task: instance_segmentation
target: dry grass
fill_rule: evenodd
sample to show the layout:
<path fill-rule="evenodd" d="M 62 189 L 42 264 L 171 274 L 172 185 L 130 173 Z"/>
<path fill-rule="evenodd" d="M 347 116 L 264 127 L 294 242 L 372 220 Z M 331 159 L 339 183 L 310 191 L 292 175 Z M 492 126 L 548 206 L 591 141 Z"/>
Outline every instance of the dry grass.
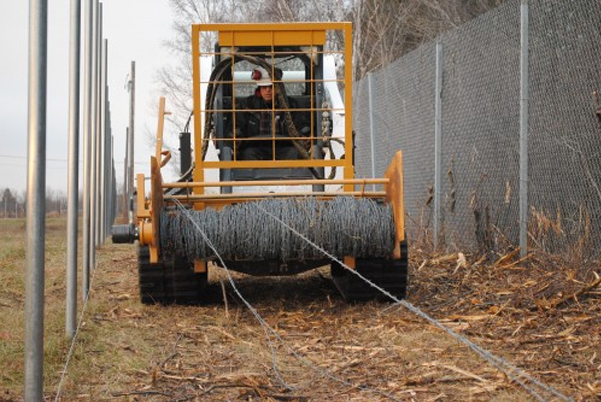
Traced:
<path fill-rule="evenodd" d="M 236 276 L 238 288 L 283 339 L 283 343 L 272 337 L 270 343 L 260 325 L 227 285 L 228 304 L 224 304 L 220 282 L 224 274 L 212 275 L 207 305 L 190 307 L 143 306 L 138 302 L 135 249 L 127 246 L 107 245 L 99 250 L 90 302 L 61 397 L 61 401 L 192 401 L 199 400 L 344 401 L 389 400 L 388 393 L 398 400 L 435 401 L 533 401 L 522 389 L 456 341 L 399 306 L 377 303 L 347 305 L 336 292 L 325 269 L 296 277 L 274 279 Z M 596 401 L 601 394 L 600 288 L 586 288 L 596 280 L 591 267 L 568 267 L 561 261 L 538 257 L 519 262 L 513 255 L 489 263 L 455 255 L 434 257 L 412 250 L 410 301 L 498 356 L 502 356 L 545 383 L 578 400 Z M 0 400 L 20 401 L 22 385 L 23 247 L 13 227 L 0 222 L 2 229 L 0 304 L 2 378 Z M 45 392 L 49 399 L 54 398 L 67 347 L 64 337 L 64 254 L 59 243 L 65 235 L 50 230 L 47 275 L 47 288 Z"/>
<path fill-rule="evenodd" d="M 0 394 L 0 398 L 10 399 L 21 392 L 23 381 L 24 328 L 25 280 L 26 255 L 25 246 L 25 221 L 21 219 L 5 219 L 0 221 L 0 363 L 3 369 L 0 373 L 0 388 L 5 391 L 5 395 Z M 44 383 L 47 388 L 56 382 L 51 373 L 56 373 L 64 362 L 64 353 L 68 345 L 64 337 L 65 297 L 65 221 L 61 219 L 48 219 L 46 223 L 46 276 L 45 287 L 46 303 L 44 315 L 45 325 L 44 337 L 45 341 L 44 353 L 45 365 Z"/>

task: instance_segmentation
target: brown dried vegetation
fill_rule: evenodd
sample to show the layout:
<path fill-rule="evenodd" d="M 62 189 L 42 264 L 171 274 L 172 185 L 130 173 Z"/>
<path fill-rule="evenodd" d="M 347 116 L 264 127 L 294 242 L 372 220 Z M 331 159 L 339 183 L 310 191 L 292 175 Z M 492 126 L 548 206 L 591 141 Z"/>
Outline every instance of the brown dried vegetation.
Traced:
<path fill-rule="evenodd" d="M 383 303 L 346 304 L 334 289 L 326 268 L 293 278 L 257 278 L 235 275 L 239 290 L 284 341 L 268 336 L 247 307 L 236 297 L 222 270 L 212 276 L 206 306 L 143 306 L 138 301 L 135 252 L 132 247 L 108 245 L 99 249 L 98 266 L 94 273 L 91 296 L 60 400 L 182 401 L 229 400 L 301 401 L 396 400 L 434 401 L 485 400 L 507 401 L 535 400 L 518 385 L 453 338 L 398 305 Z M 597 401 L 601 394 L 600 289 L 595 267 L 572 267 L 558 259 L 536 254 L 520 260 L 516 252 L 486 260 L 460 254 L 434 256 L 413 248 L 409 301 L 457 332 L 575 400 Z M 55 362 L 46 365 L 46 393 L 53 401 L 62 367 Z M 20 400 L 19 385 L 4 378 L 2 400 Z M 62 305 L 64 296 L 53 288 L 46 302 Z M 63 337 L 59 326 L 54 325 L 54 332 L 47 335 L 47 341 Z M 64 341 L 57 353 L 63 362 L 69 345 Z M 2 293 L 3 306 L 22 303 L 8 300 L 9 293 Z M 53 267 L 48 280 L 53 281 L 61 267 Z M 541 393 L 545 400 L 558 400 L 551 395 Z"/>

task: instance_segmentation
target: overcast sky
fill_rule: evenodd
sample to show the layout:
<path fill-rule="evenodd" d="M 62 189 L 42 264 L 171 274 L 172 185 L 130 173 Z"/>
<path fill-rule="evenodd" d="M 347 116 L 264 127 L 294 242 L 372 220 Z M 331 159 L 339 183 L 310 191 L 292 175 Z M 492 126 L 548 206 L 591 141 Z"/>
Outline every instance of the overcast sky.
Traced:
<path fill-rule="evenodd" d="M 158 86 L 155 81 L 157 69 L 170 62 L 170 53 L 165 49 L 163 42 L 172 38 L 172 15 L 167 0 L 104 0 L 104 36 L 109 42 L 108 82 L 110 90 L 109 99 L 111 103 L 112 131 L 115 138 L 115 157 L 118 181 L 122 181 L 125 150 L 125 132 L 129 117 L 129 94 L 125 87 L 132 59 L 136 62 L 136 172 L 147 172 L 148 159 L 151 151 L 145 132 L 156 132 L 158 100 Z M 0 107 L 0 189 L 7 187 L 20 191 L 26 189 L 27 141 L 27 94 L 29 1 L 1 0 L 0 24 Z M 49 1 L 48 36 L 47 140 L 47 188 L 67 192 L 68 125 L 69 33 L 70 0 Z M 83 96 L 80 104 L 83 111 Z M 83 142 L 80 135 L 80 150 Z"/>

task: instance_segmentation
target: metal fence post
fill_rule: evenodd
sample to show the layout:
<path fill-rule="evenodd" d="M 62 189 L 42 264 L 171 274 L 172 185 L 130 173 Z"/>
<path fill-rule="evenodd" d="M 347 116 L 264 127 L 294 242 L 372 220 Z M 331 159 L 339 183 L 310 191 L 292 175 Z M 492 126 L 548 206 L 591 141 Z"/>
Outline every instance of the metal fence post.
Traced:
<path fill-rule="evenodd" d="M 46 144 L 47 44 L 48 5 L 46 0 L 29 0 L 29 44 L 28 77 L 28 177 L 26 236 L 26 286 L 25 309 L 24 399 L 29 402 L 43 402 L 43 360 L 44 304 L 45 228 Z"/>
<path fill-rule="evenodd" d="M 371 163 L 372 177 L 376 177 L 375 160 L 375 147 L 374 143 L 375 131 L 374 105 L 373 93 L 373 89 L 374 81 L 373 75 L 371 72 L 367 74 L 368 82 L 368 95 L 369 109 L 370 131 L 370 143 Z M 374 183 L 372 186 L 374 192 L 376 189 Z"/>
<path fill-rule="evenodd" d="M 129 174 L 128 183 L 129 183 L 126 206 L 128 211 L 129 209 L 130 202 L 134 189 L 134 157 L 135 153 L 134 146 L 134 134 L 135 112 L 135 61 L 131 61 L 131 73 L 129 90 L 130 92 L 130 100 L 129 123 Z M 133 223 L 133 213 L 128 213 L 130 223 Z"/>
<path fill-rule="evenodd" d="M 112 133 L 112 126 L 111 129 L 111 156 L 112 154 L 111 161 L 111 178 L 112 176 L 111 185 L 112 194 L 111 207 L 112 212 L 111 217 L 111 225 L 115 221 L 117 214 L 118 207 L 117 192 L 117 180 L 115 164 L 115 151 L 114 153 L 115 139 Z"/>
<path fill-rule="evenodd" d="M 105 198 L 104 205 L 104 221 L 103 223 L 105 236 L 110 233 L 110 228 L 109 224 L 110 218 L 110 210 L 109 206 L 112 195 L 109 183 L 111 182 L 111 160 L 112 156 L 111 151 L 110 115 L 109 89 L 107 84 L 105 88 L 106 96 L 106 102 L 105 106 L 106 110 L 105 117 L 105 125 L 106 129 L 104 146 L 105 150 L 104 167 L 105 176 L 104 185 Z M 105 61 L 106 66 L 107 76 L 105 79 L 105 85 L 108 77 L 108 39 L 107 41 L 107 57 Z"/>
<path fill-rule="evenodd" d="M 434 203 L 433 236 L 434 247 L 438 249 L 439 245 L 441 226 L 441 211 L 442 197 L 441 188 L 442 166 L 442 108 L 443 64 L 443 44 L 437 41 L 436 46 L 435 97 L 435 148 L 434 187 Z"/>
<path fill-rule="evenodd" d="M 124 173 L 122 205 L 122 213 L 123 219 L 127 220 L 128 212 L 128 195 L 130 190 L 129 175 L 129 140 L 130 142 L 129 133 L 129 127 L 126 127 L 126 146 L 125 151 L 126 149 L 124 160 Z"/>
<path fill-rule="evenodd" d="M 112 140 L 113 140 L 111 131 L 110 120 L 110 112 L 109 89 L 107 84 L 106 93 L 107 93 L 106 118 L 107 131 L 106 136 L 106 157 L 105 162 L 106 180 L 105 184 L 107 197 L 105 203 L 105 233 L 109 236 L 111 232 L 112 212 L 111 206 L 113 196 L 112 189 L 112 163 L 113 157 Z M 108 59 L 107 61 L 107 67 L 108 65 Z"/>
<path fill-rule="evenodd" d="M 97 3 L 97 11 L 95 17 L 95 22 L 96 26 L 95 33 L 95 76 L 94 83 L 95 87 L 94 122 L 95 127 L 94 148 L 94 170 L 93 175 L 94 179 L 93 200 L 93 244 L 96 246 L 100 245 L 100 227 L 99 223 L 100 215 L 100 175 L 101 170 L 100 166 L 101 138 L 101 107 L 102 91 L 101 87 L 102 63 L 101 59 L 102 57 L 102 11 L 103 5 L 99 0 Z M 94 263 L 91 267 L 95 268 L 96 250 L 94 247 L 93 254 Z"/>
<path fill-rule="evenodd" d="M 77 308 L 77 276 L 78 196 L 79 192 L 78 181 L 79 173 L 78 169 L 79 157 L 79 114 L 80 100 L 79 96 L 80 84 L 80 35 L 81 13 L 81 0 L 71 0 L 71 8 L 70 57 L 70 73 L 69 114 L 69 172 L 68 195 L 67 256 L 66 329 L 66 334 L 69 339 L 75 335 Z"/>
<path fill-rule="evenodd" d="M 82 207 L 83 211 L 82 224 L 82 259 L 83 263 L 82 272 L 82 297 L 85 301 L 89 288 L 90 256 L 90 175 L 91 162 L 90 159 L 91 152 L 91 99 L 92 41 L 92 10 L 94 0 L 86 0 L 84 10 L 85 27 L 84 38 L 84 58 L 85 62 L 84 77 L 84 99 L 83 144 L 84 167 L 83 182 Z"/>
<path fill-rule="evenodd" d="M 99 0 L 94 0 L 92 16 L 92 57 L 91 86 L 92 90 L 91 113 L 90 162 L 90 250 L 90 268 L 95 270 L 96 232 L 96 205 L 97 195 L 96 191 L 97 185 L 97 169 L 96 165 L 97 149 L 97 138 L 98 134 L 97 123 L 98 115 L 97 111 L 98 99 L 98 87 L 97 83 L 98 71 L 98 22 Z"/>
<path fill-rule="evenodd" d="M 528 235 L 527 231 L 528 217 L 528 135 L 529 131 L 528 126 L 529 117 L 528 113 L 529 93 L 529 77 L 528 73 L 529 57 L 529 39 L 528 35 L 529 15 L 529 11 L 528 0 L 521 0 L 521 45 L 520 68 L 520 241 L 520 253 L 522 257 L 526 257 L 528 250 Z"/>
<path fill-rule="evenodd" d="M 101 56 L 100 93 L 100 124 L 99 147 L 99 215 L 98 223 L 99 243 L 104 245 L 105 239 L 105 213 L 106 193 L 105 189 L 106 173 L 105 171 L 106 167 L 106 98 L 106 84 L 107 50 L 108 40 L 102 39 Z M 103 21 L 102 4 L 101 5 L 101 33 Z"/>

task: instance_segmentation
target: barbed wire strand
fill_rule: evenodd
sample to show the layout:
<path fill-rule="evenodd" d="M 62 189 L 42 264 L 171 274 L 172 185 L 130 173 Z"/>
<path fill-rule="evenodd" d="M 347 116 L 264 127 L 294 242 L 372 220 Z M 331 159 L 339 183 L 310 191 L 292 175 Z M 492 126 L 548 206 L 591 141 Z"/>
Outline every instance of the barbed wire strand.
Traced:
<path fill-rule="evenodd" d="M 72 357 L 79 332 L 82 325 L 85 314 L 87 309 L 88 303 L 93 286 L 96 269 L 92 269 L 92 274 L 90 280 L 90 285 L 84 301 L 84 305 L 83 305 L 75 332 L 72 340 L 64 367 L 61 376 L 57 389 L 57 393 L 55 398 L 55 402 L 58 402 L 62 391 L 62 387 L 67 375 L 70 362 Z"/>
<path fill-rule="evenodd" d="M 504 359 L 495 355 L 472 342 L 468 339 L 452 330 L 407 301 L 399 299 L 384 289 L 375 284 L 351 268 L 303 235 L 271 213 L 263 209 L 264 212 L 317 249 L 342 266 L 348 271 L 359 277 L 369 285 L 415 314 L 419 316 L 467 346 L 481 357 L 486 360 L 513 380 L 520 384 L 525 390 L 540 401 L 546 401 L 543 397 L 531 387 L 520 379 L 520 377 L 536 385 L 541 389 L 565 401 L 573 401 L 573 399 L 560 393 L 559 391 L 539 381 L 522 370 L 514 366 Z M 263 207 L 258 206 L 260 210 Z"/>
<path fill-rule="evenodd" d="M 343 379 L 335 375 L 324 369 L 317 366 L 308 359 L 302 356 L 288 345 L 284 340 L 265 320 L 260 314 L 242 295 L 236 285 L 230 272 L 218 251 L 199 225 L 193 218 L 189 210 L 184 207 L 179 201 L 174 200 L 175 205 L 188 217 L 206 243 L 213 251 L 219 260 L 231 286 L 237 296 L 251 312 L 255 318 L 263 328 L 267 332 L 272 334 L 296 359 L 306 366 L 319 373 L 323 376 L 347 386 L 359 389 L 366 392 L 371 392 L 388 398 L 394 401 L 401 402 L 402 400 L 387 392 L 371 387 L 364 385 L 359 385 Z M 274 370 L 279 379 L 286 388 L 290 389 L 294 389 L 285 382 L 276 366 L 277 364 L 275 357 L 275 348 L 272 343 L 270 337 L 268 339 L 272 352 L 272 362 L 274 366 Z"/>

